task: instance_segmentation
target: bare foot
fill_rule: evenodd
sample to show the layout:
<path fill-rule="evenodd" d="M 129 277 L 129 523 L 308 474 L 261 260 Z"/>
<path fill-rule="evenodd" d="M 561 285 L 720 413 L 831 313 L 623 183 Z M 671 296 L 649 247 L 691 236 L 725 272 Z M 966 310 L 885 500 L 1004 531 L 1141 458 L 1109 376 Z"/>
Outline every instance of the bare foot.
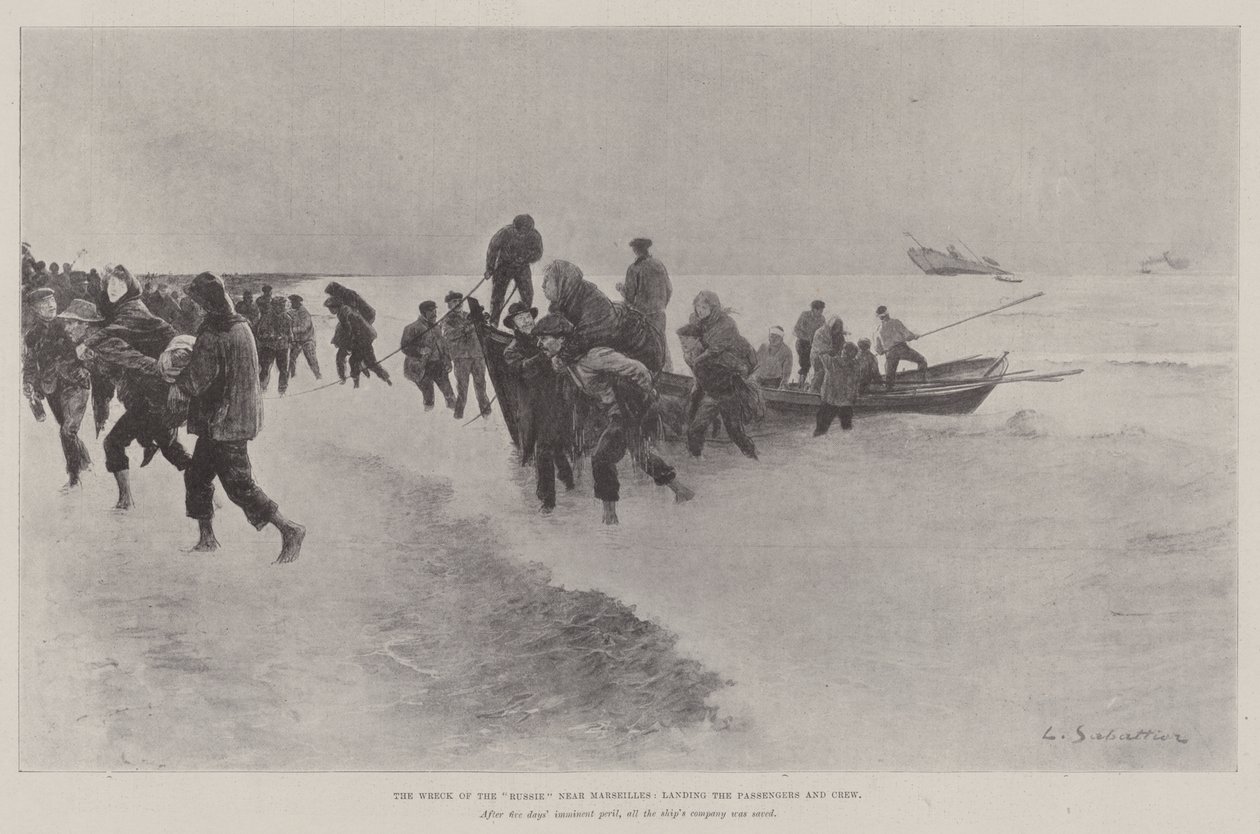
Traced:
<path fill-rule="evenodd" d="M 675 503 L 684 503 L 694 498 L 696 493 L 675 480 L 670 482 L 667 486 L 672 490 L 675 496 Z"/>
<path fill-rule="evenodd" d="M 210 552 L 217 551 L 220 546 L 216 538 L 212 535 L 207 539 L 203 537 L 191 548 L 189 552 Z"/>
<path fill-rule="evenodd" d="M 539 507 L 538 514 L 545 516 L 550 515 L 554 509 L 554 505 L 544 504 Z"/>
<path fill-rule="evenodd" d="M 282 550 L 274 563 L 277 564 L 294 562 L 299 558 L 302 544 L 307 530 L 303 525 L 292 522 L 286 528 L 282 529 Z"/>
<path fill-rule="evenodd" d="M 81 480 L 77 477 L 72 477 L 61 487 L 60 492 L 63 494 L 68 494 L 74 491 L 81 486 Z"/>
<path fill-rule="evenodd" d="M 134 500 L 129 496 L 119 496 L 118 500 L 114 508 L 118 510 L 129 510 L 135 506 Z"/>

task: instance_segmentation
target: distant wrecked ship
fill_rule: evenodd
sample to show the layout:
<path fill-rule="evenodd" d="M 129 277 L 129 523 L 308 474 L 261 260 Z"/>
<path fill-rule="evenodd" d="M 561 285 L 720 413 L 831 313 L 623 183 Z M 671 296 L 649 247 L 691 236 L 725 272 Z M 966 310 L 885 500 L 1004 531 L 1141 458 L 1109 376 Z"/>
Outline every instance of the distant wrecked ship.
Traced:
<path fill-rule="evenodd" d="M 1190 263 L 1188 258 L 1174 256 L 1170 251 L 1166 251 L 1160 256 L 1146 259 L 1141 262 L 1140 267 L 1141 273 L 1146 274 L 1151 273 L 1154 266 L 1165 264 L 1175 270 L 1184 270 L 1189 267 Z"/>
<path fill-rule="evenodd" d="M 906 251 L 914 264 L 927 274 L 936 275 L 952 275 L 969 274 L 1003 276 L 1008 276 L 1014 274 L 1002 268 L 997 261 L 989 257 L 978 256 L 963 244 L 974 257 L 966 258 L 951 244 L 947 245 L 945 252 L 924 246 L 907 232 L 906 235 L 918 245 Z"/>

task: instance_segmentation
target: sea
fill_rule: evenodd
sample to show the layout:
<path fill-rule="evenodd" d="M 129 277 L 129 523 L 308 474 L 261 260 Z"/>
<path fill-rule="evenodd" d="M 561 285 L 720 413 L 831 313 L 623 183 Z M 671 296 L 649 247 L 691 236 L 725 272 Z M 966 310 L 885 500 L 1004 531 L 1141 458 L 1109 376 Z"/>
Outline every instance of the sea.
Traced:
<path fill-rule="evenodd" d="M 1018 285 L 980 276 L 674 276 L 669 329 L 684 323 L 696 292 L 714 290 L 755 347 L 776 324 L 788 331 L 814 298 L 856 338 L 872 333 L 879 304 L 920 334 L 1034 294 L 1041 296 L 925 337 L 913 345 L 931 362 L 1007 352 L 1011 371 L 1082 372 L 1057 381 L 999 385 L 973 415 L 876 415 L 816 439 L 811 428 L 754 427 L 760 460 L 746 460 L 730 444 L 712 443 L 698 459 L 673 442 L 659 448 L 697 498 L 683 505 L 623 463 L 619 526 L 603 526 L 587 471 L 550 516 L 539 516 L 531 469 L 520 466 L 500 416 L 456 420 L 441 406 L 427 412 L 396 357 L 387 362 L 395 385 L 317 387 L 303 366 L 283 401 L 268 394 L 264 435 L 252 445 L 259 481 L 310 530 L 303 560 L 287 569 L 262 568 L 272 546 L 233 516 L 221 537 L 254 554 L 228 571 L 265 575 L 239 593 L 277 607 L 274 642 L 249 643 L 268 667 L 245 676 L 256 681 L 284 669 L 308 682 L 282 709 L 274 687 L 245 686 L 179 707 L 221 731 L 232 709 L 254 717 L 231 730 L 246 752 L 213 754 L 205 741 L 161 742 L 134 727 L 122 735 L 98 710 L 137 707 L 101 695 L 112 687 L 136 700 L 179 700 L 177 694 L 139 686 L 154 649 L 109 648 L 135 621 L 128 607 L 100 608 L 97 638 L 74 638 L 42 660 L 26 655 L 25 748 L 32 763 L 116 757 L 130 738 L 148 766 L 445 767 L 750 770 L 1229 770 L 1236 765 L 1238 436 L 1238 281 L 1234 275 L 1026 275 Z M 430 742 L 443 721 L 364 702 L 364 685 L 329 668 L 372 652 L 394 659 L 373 673 L 425 692 L 436 674 L 415 619 L 431 592 L 426 572 L 398 567 L 449 541 L 452 517 L 506 559 L 538 567 L 555 587 L 603 592 L 676 637 L 676 652 L 721 678 L 706 719 L 607 749 L 518 730 L 486 746 L 454 741 L 437 757 Z M 474 286 L 475 276 L 339 278 L 377 308 L 378 356 L 393 350 L 420 302 Z M 55 438 L 28 419 L 23 427 L 25 552 L 52 554 L 57 536 L 33 490 L 56 486 L 28 449 L 55 455 Z M 335 475 L 338 466 L 361 466 L 418 508 L 389 544 L 401 557 L 380 562 L 375 510 Z M 57 618 L 42 600 L 79 601 L 96 586 L 24 558 L 24 622 L 38 634 Z M 152 466 L 134 476 L 151 535 L 192 540 L 171 472 Z M 248 611 L 207 611 L 196 588 L 237 581 L 202 566 L 165 602 L 167 616 L 216 625 Z M 214 667 L 213 652 L 241 648 L 186 629 L 172 652 L 183 671 Z M 295 286 L 315 315 L 324 382 L 332 378 L 331 318 L 322 314 L 323 278 Z M 103 728 L 90 739 L 27 730 L 83 703 Z M 106 662 L 130 650 L 135 673 L 122 682 L 73 665 Z M 144 536 L 111 517 L 102 539 L 143 547 Z M 104 508 L 112 488 L 102 472 L 86 492 Z M 56 686 L 65 705 L 32 702 L 39 685 Z M 79 507 L 54 511 L 56 523 L 83 524 Z M 303 725 L 284 710 L 320 716 L 318 727 Z M 422 507 L 441 501 L 445 521 L 439 525 Z M 592 277 L 611 297 L 620 276 Z M 1116 734 L 1158 731 L 1122 744 Z M 546 308 L 537 274 L 535 306 Z M 140 639 L 164 640 L 153 626 Z"/>

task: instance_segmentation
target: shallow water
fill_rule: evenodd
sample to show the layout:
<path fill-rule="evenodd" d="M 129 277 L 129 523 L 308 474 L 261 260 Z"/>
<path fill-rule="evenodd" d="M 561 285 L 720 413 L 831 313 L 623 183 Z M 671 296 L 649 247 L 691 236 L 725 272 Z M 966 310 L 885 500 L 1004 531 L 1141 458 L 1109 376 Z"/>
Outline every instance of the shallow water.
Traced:
<path fill-rule="evenodd" d="M 475 529 L 507 557 L 543 563 L 561 585 L 602 590 L 679 635 L 678 649 L 734 684 L 711 696 L 719 720 L 644 741 L 629 754 L 515 732 L 475 759 L 520 767 L 595 766 L 730 769 L 1220 769 L 1234 765 L 1236 629 L 1236 281 L 1222 276 L 1029 277 L 1017 286 L 978 277 L 677 277 L 670 323 L 679 325 L 696 290 L 716 289 L 754 345 L 773 323 L 789 328 L 811 298 L 822 298 L 856 336 L 870 332 L 878 303 L 920 332 L 1040 290 L 1047 296 L 923 339 L 915 345 L 932 361 L 1009 350 L 1012 370 L 1084 368 L 1063 382 L 998 386 L 974 416 L 878 416 L 816 440 L 804 429 L 759 440 L 760 463 L 715 444 L 697 461 L 673 444 L 662 450 L 699 497 L 685 506 L 624 467 L 620 526 L 604 528 L 586 474 L 551 518 L 536 516 L 531 472 L 516 465 L 499 416 L 462 427 L 441 406 L 426 414 L 395 357 L 392 390 L 373 382 L 267 403 L 267 427 L 254 456 L 261 480 L 289 512 L 313 528 L 299 574 L 260 570 L 271 546 L 232 515 L 227 534 L 253 555 L 233 557 L 222 581 L 204 567 L 185 580 L 179 610 L 218 624 L 230 613 L 203 610 L 205 583 L 263 582 L 279 637 L 309 631 L 323 641 L 396 654 L 397 633 L 372 643 L 378 618 L 425 604 L 424 573 L 387 558 L 360 496 L 338 490 L 337 467 L 375 454 L 393 466 L 391 489 L 431 502 L 441 484 L 444 526 L 419 513 L 409 541 L 391 543 L 421 556 L 454 529 Z M 313 637 L 265 646 L 269 665 L 290 669 L 283 683 L 224 694 L 222 710 L 255 710 L 235 766 L 275 767 L 275 750 L 310 743 L 304 766 L 390 766 L 406 760 L 406 729 L 397 711 L 362 712 L 375 696 L 356 675 L 311 663 Z M 419 302 L 474 283 L 454 278 L 345 278 L 378 308 L 378 356 L 392 350 Z M 171 472 L 150 467 L 138 477 L 157 535 L 188 536 Z M 1180 731 L 1190 743 L 1078 744 L 1042 738 L 1049 727 Z M 139 635 L 154 667 L 194 677 L 206 658 L 158 633 Z M 66 710 L 100 689 L 99 672 L 40 670 L 28 651 L 29 681 L 69 679 Z M 91 582 L 66 593 L 56 569 L 24 565 L 24 592 L 92 597 Z M 33 468 L 24 460 L 23 521 L 43 505 L 32 490 L 56 479 Z M 333 724 L 313 732 L 276 705 L 293 699 Z M 374 673 L 410 680 L 432 665 L 411 656 Z M 329 318 L 316 317 L 326 378 L 332 374 Z M 25 426 L 23 448 L 53 449 L 43 427 Z M 323 280 L 298 289 L 316 310 Z M 76 510 L 61 506 L 61 523 L 80 523 Z M 457 742 L 439 767 L 459 766 Z M 291 391 L 312 385 L 303 367 Z M 80 739 L 85 751 L 118 744 Z M 56 716 L 58 705 L 44 702 L 35 713 Z M 353 731 L 363 721 L 384 726 L 371 733 Z M 92 501 L 109 494 L 98 478 Z M 610 294 L 616 277 L 596 278 Z M 44 537 L 56 526 L 30 523 Z M 297 697 L 284 687 L 303 680 Z"/>

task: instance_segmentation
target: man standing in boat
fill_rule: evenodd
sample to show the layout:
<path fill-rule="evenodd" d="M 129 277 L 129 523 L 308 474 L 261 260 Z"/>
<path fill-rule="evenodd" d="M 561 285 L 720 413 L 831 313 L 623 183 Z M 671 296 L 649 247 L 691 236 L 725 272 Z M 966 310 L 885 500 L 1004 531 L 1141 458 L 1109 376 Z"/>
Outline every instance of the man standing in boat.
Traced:
<path fill-rule="evenodd" d="M 496 326 L 504 304 L 508 285 L 513 282 L 519 292 L 521 301 L 527 305 L 532 304 L 533 292 L 530 265 L 541 259 L 543 252 L 543 243 L 540 233 L 535 229 L 533 218 L 526 213 L 515 217 L 512 223 L 502 228 L 492 237 L 487 251 L 485 277 L 492 282 L 490 323 Z"/>
<path fill-rule="evenodd" d="M 796 340 L 796 348 L 799 359 L 799 385 L 803 389 L 811 366 L 811 357 L 812 341 L 815 334 L 826 322 L 823 312 L 826 305 L 822 300 L 815 300 L 811 304 L 809 309 L 801 313 L 794 328 L 794 336 Z"/>
<path fill-rule="evenodd" d="M 920 353 L 909 347 L 907 343 L 919 337 L 908 329 L 900 320 L 890 317 L 886 306 L 881 305 L 875 310 L 879 323 L 874 335 L 875 353 L 885 356 L 885 386 L 887 390 L 892 388 L 899 363 L 904 360 L 916 362 L 920 372 L 924 372 L 928 364 L 926 359 Z"/>
<path fill-rule="evenodd" d="M 629 244 L 637 259 L 627 270 L 622 292 L 625 301 L 629 306 L 642 312 L 664 341 L 666 333 L 666 308 L 672 295 L 672 285 L 666 267 L 649 252 L 652 241 L 646 238 L 635 238 Z M 672 364 L 666 340 L 663 370 L 672 371 Z"/>

